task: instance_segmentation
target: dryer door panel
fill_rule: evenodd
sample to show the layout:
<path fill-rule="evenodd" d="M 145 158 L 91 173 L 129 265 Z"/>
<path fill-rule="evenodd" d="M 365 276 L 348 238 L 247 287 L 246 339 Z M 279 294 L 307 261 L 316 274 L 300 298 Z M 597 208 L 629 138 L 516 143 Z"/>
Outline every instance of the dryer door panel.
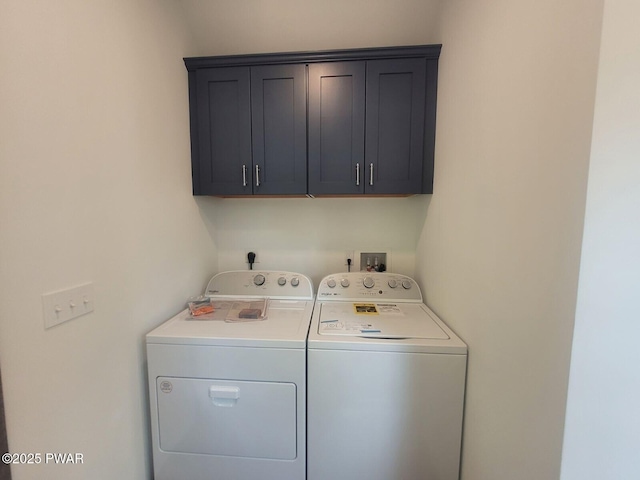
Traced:
<path fill-rule="evenodd" d="M 160 448 L 165 451 L 174 452 L 289 460 L 296 458 L 296 386 L 292 383 L 238 381 L 168 377 L 157 377 L 156 382 L 158 405 Z"/>

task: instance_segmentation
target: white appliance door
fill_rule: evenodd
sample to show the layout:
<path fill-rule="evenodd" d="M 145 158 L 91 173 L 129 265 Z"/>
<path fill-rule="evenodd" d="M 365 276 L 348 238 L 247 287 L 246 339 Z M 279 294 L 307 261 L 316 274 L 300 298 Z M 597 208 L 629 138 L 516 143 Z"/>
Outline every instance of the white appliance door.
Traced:
<path fill-rule="evenodd" d="M 296 458 L 296 385 L 291 383 L 239 381 L 167 377 L 158 377 L 156 381 L 158 409 L 160 448 L 165 451 L 173 452 L 290 460 Z"/>
<path fill-rule="evenodd" d="M 466 355 L 457 355 L 383 352 L 308 350 L 307 428 L 307 480 L 458 480 L 459 470 L 466 366 Z"/>

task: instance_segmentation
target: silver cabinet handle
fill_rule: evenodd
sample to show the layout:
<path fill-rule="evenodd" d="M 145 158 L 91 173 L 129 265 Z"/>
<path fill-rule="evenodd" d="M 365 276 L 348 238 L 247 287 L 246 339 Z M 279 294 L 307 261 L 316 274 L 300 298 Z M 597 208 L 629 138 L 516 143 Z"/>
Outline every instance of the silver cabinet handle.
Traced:
<path fill-rule="evenodd" d="M 259 166 L 257 165 L 255 166 L 256 176 L 256 187 L 258 187 L 260 186 L 259 173 Z"/>
<path fill-rule="evenodd" d="M 373 186 L 374 182 L 374 165 L 372 162 L 370 165 L 370 185 Z"/>
<path fill-rule="evenodd" d="M 360 167 L 358 162 L 356 165 L 356 185 L 359 186 L 360 184 Z"/>
<path fill-rule="evenodd" d="M 246 173 L 246 165 L 242 165 L 242 173 L 243 183 L 243 187 L 245 187 L 247 186 Z"/>

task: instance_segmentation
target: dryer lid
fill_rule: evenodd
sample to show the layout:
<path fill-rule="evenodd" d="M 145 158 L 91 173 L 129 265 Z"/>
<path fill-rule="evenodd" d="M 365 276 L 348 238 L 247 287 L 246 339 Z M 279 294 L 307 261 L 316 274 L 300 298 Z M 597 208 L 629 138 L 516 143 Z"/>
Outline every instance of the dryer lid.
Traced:
<path fill-rule="evenodd" d="M 313 309 L 313 301 L 270 300 L 267 318 L 263 320 L 243 322 L 234 322 L 228 323 L 223 320 L 199 320 L 191 318 L 187 309 L 145 335 L 147 344 L 205 345 L 212 346 L 233 346 L 283 348 L 305 348 L 307 334 Z"/>
<path fill-rule="evenodd" d="M 351 337 L 385 338 L 398 339 L 433 339 L 446 340 L 450 338 L 422 304 L 383 302 L 378 303 L 374 302 L 325 302 L 322 303 L 318 326 L 318 334 Z"/>

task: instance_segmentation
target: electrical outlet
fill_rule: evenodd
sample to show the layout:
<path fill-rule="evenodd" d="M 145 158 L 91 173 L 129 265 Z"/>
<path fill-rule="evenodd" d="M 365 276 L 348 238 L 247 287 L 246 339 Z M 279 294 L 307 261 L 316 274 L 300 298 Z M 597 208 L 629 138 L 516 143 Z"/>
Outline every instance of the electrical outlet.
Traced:
<path fill-rule="evenodd" d="M 46 329 L 94 311 L 94 296 L 93 283 L 88 283 L 79 286 L 63 290 L 42 295 L 44 319 L 44 325 Z"/>
<path fill-rule="evenodd" d="M 343 265 L 345 266 L 349 266 L 349 264 L 348 260 L 350 259 L 351 260 L 350 267 L 351 265 L 352 269 L 355 264 L 354 250 L 347 250 L 345 253 L 344 261 Z"/>

